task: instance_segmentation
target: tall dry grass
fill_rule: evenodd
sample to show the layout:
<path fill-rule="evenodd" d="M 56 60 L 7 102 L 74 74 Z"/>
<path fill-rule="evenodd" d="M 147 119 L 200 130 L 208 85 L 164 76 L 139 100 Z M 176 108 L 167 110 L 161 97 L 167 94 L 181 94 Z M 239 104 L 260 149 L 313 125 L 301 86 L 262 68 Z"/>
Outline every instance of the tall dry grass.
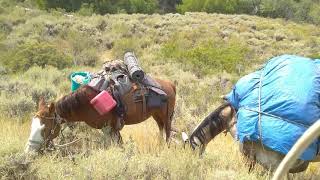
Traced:
<path fill-rule="evenodd" d="M 3 120 L 1 122 L 7 129 L 1 129 L 1 133 L 2 145 L 0 149 L 1 160 L 0 171 L 0 176 L 4 179 L 20 178 L 41 179 L 247 179 L 268 179 L 272 176 L 258 165 L 255 168 L 252 172 L 248 172 L 247 160 L 243 158 L 238 150 L 238 143 L 233 140 L 230 135 L 225 136 L 224 134 L 218 135 L 213 142 L 209 143 L 205 154 L 200 158 L 197 152 L 192 151 L 188 148 L 183 148 L 183 144 L 178 144 L 171 142 L 169 146 L 164 143 L 159 141 L 158 130 L 155 122 L 151 118 L 145 122 L 135 125 L 125 127 L 122 132 L 124 143 L 123 147 L 113 146 L 106 148 L 103 146 L 102 135 L 98 130 L 89 129 L 82 125 L 81 128 L 72 133 L 78 137 L 83 137 L 82 141 L 67 148 L 58 150 L 34 157 L 27 156 L 22 153 L 29 131 L 29 123 L 20 124 Z M 320 177 L 319 166 L 312 164 L 306 172 L 293 176 L 293 179 L 316 179 Z"/>

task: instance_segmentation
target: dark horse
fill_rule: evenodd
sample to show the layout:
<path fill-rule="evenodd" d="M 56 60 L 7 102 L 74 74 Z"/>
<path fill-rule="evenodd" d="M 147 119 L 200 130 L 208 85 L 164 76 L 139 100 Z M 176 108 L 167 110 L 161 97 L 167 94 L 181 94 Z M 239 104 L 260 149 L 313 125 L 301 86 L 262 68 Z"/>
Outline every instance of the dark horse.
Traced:
<path fill-rule="evenodd" d="M 234 139 L 236 139 L 237 130 L 236 123 L 237 125 L 236 113 L 235 109 L 231 105 L 229 102 L 225 102 L 216 109 L 203 120 L 194 130 L 189 137 L 183 132 L 183 138 L 185 142 L 189 142 L 192 149 L 199 149 L 201 154 L 203 153 L 205 149 L 207 144 L 216 136 L 222 132 L 229 132 Z M 251 141 L 247 141 L 242 144 L 239 144 L 239 149 L 244 156 L 248 158 L 249 166 L 249 171 L 253 168 L 256 162 L 263 166 L 265 168 L 269 170 L 274 171 L 278 166 L 284 157 L 285 155 L 279 153 L 263 145 L 259 142 Z M 309 162 L 320 162 L 319 154 L 313 161 L 305 161 L 298 159 L 293 166 L 289 170 L 290 173 L 296 173 L 301 172 L 307 169 Z"/>
<path fill-rule="evenodd" d="M 83 86 L 76 91 L 59 99 L 56 103 L 51 103 L 47 106 L 44 100 L 40 100 L 38 111 L 32 120 L 31 133 L 26 147 L 26 151 L 34 150 L 36 151 L 43 147 L 48 146 L 51 141 L 59 135 L 62 123 L 67 122 L 84 122 L 94 128 L 101 129 L 105 135 L 112 135 L 117 138 L 116 141 L 121 142 L 120 130 L 116 128 L 117 120 L 117 116 L 114 109 L 105 115 L 99 115 L 99 114 L 90 103 L 90 100 L 100 93 L 96 90 L 89 86 Z M 130 125 L 142 122 L 152 116 L 157 123 L 159 128 L 161 137 L 163 137 L 163 130 L 165 130 L 166 140 L 168 142 L 170 136 L 171 130 L 172 117 L 174 112 L 176 91 L 175 85 L 169 81 L 157 79 L 155 80 L 160 84 L 161 88 L 167 95 L 167 101 L 163 106 L 155 108 L 146 107 L 142 102 L 135 102 L 134 98 L 135 88 L 132 89 L 122 97 L 123 103 L 126 108 L 126 112 L 124 118 L 125 125 Z"/>

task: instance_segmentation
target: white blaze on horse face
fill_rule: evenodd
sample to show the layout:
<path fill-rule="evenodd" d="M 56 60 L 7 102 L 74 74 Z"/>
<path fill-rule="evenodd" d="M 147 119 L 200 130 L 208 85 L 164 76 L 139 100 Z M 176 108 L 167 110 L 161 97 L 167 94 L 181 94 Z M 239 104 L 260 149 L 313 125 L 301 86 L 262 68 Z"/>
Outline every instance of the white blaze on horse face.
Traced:
<path fill-rule="evenodd" d="M 182 132 L 182 138 L 184 142 L 187 142 L 189 138 L 187 134 L 184 132 Z"/>
<path fill-rule="evenodd" d="M 41 134 L 41 133 L 45 126 L 44 123 L 42 126 L 38 117 L 34 117 L 32 120 L 31 131 L 28 141 L 27 145 L 26 146 L 25 152 L 34 151 L 36 151 L 40 149 L 41 145 L 44 141 L 44 139 Z"/>

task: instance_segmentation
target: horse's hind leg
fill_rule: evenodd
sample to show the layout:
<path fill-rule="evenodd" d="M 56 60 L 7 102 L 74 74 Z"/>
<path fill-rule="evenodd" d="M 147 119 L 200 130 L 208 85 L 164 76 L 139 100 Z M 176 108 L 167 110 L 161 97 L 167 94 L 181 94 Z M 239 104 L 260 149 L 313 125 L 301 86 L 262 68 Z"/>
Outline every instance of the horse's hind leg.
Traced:
<path fill-rule="evenodd" d="M 163 88 L 166 89 L 167 97 L 167 102 L 161 107 L 157 110 L 153 116 L 155 120 L 156 120 L 160 130 L 161 138 L 163 135 L 163 128 L 165 128 L 166 140 L 167 144 L 169 142 L 171 133 L 171 125 L 174 112 L 175 101 L 176 91 L 175 85 L 171 83 L 168 84 Z"/>
<path fill-rule="evenodd" d="M 159 115 L 159 114 L 153 116 L 157 123 L 160 131 L 160 136 L 162 141 L 163 137 L 163 129 L 165 129 L 166 141 L 168 144 L 171 133 L 171 123 L 172 119 L 171 121 L 172 115 L 173 113 L 170 114 L 170 117 L 167 113 L 163 113 Z"/>
<path fill-rule="evenodd" d="M 168 93 L 168 100 L 165 107 L 166 107 L 165 113 L 164 118 L 165 116 L 165 121 L 166 139 L 167 143 L 169 142 L 172 129 L 172 124 L 174 113 L 175 104 L 176 98 L 175 99 L 176 93 L 176 89 L 175 85 L 171 83 L 172 91 L 171 93 Z"/>
<path fill-rule="evenodd" d="M 169 142 L 171 133 L 171 123 L 172 121 L 171 116 L 167 115 L 170 116 L 166 118 L 169 119 L 165 122 L 165 126 L 166 140 L 167 144 Z"/>
<path fill-rule="evenodd" d="M 164 124 L 162 120 L 162 118 L 161 118 L 157 115 L 153 115 L 154 120 L 156 121 L 159 129 L 159 137 L 160 143 L 163 139 L 163 134 Z"/>
<path fill-rule="evenodd" d="M 174 101 L 170 103 L 170 101 L 168 101 L 167 105 L 167 109 L 165 114 L 164 117 L 166 136 L 166 142 L 168 143 L 170 139 L 172 129 L 171 125 L 172 127 L 172 122 L 174 114 L 174 105 L 175 107 Z"/>

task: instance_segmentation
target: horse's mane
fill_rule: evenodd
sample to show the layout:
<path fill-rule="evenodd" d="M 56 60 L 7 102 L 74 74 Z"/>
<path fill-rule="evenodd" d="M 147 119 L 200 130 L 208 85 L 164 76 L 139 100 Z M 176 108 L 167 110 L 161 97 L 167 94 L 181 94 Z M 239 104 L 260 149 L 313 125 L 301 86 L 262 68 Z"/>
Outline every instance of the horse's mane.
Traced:
<path fill-rule="evenodd" d="M 85 108 L 90 104 L 90 100 L 96 96 L 99 92 L 91 87 L 86 85 L 86 86 L 81 87 L 76 91 L 61 98 L 57 101 L 55 105 L 56 111 L 61 117 L 66 118 L 70 117 L 73 114 L 71 113 L 76 113 L 80 111 L 84 108 Z"/>
<path fill-rule="evenodd" d="M 191 140 L 193 136 L 197 136 L 201 142 L 202 143 L 204 143 L 206 138 L 204 130 L 203 130 L 208 124 L 213 123 L 214 125 L 210 127 L 209 131 L 213 134 L 213 132 L 216 130 L 211 128 L 217 128 L 220 129 L 222 128 L 221 121 L 222 121 L 220 116 L 220 112 L 226 107 L 232 105 L 228 102 L 224 102 L 223 104 L 219 106 L 216 110 L 211 113 L 195 128 L 190 137 Z M 215 122 L 216 121 L 218 122 Z M 217 124 L 218 123 L 220 124 Z"/>

